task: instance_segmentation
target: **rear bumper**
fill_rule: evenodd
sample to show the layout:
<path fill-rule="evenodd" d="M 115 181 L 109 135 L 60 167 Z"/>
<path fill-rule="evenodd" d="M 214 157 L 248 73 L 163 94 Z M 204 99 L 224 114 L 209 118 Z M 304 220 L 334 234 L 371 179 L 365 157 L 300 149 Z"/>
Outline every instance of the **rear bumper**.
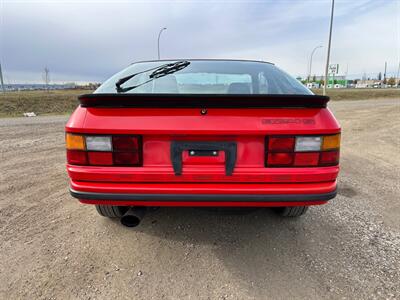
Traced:
<path fill-rule="evenodd" d="M 274 194 L 270 195 L 239 194 L 241 195 L 225 194 L 197 194 L 199 195 L 191 194 L 122 194 L 102 193 L 80 192 L 70 189 L 70 192 L 73 197 L 83 200 L 105 200 L 128 201 L 140 201 L 144 202 L 149 201 L 186 201 L 193 202 L 191 201 L 209 202 L 213 201 L 220 202 L 220 201 L 239 202 L 245 201 L 250 202 L 293 202 L 302 201 L 300 202 L 309 201 L 327 201 L 335 197 L 337 192 L 335 190 L 331 192 L 322 194 L 305 194 L 295 195 L 291 194 L 283 195 Z"/>
<path fill-rule="evenodd" d="M 184 183 L 188 186 L 201 183 L 218 182 L 230 184 L 247 183 L 249 184 L 260 183 L 303 183 L 328 182 L 335 181 L 339 172 L 339 166 L 298 168 L 281 168 L 249 167 L 240 167 L 236 166 L 234 173 L 230 176 L 226 176 L 224 168 L 219 166 L 205 169 L 200 169 L 196 166 L 186 166 L 181 176 L 176 176 L 171 166 L 152 166 L 128 168 L 124 167 L 79 166 L 67 164 L 67 168 L 68 174 L 72 181 L 79 182 L 92 182 L 133 183 L 159 183 L 163 186 L 168 183 Z"/>
<path fill-rule="evenodd" d="M 291 184 L 142 184 L 125 184 L 82 182 L 71 181 L 71 185 L 70 192 L 72 196 L 78 199 L 83 203 L 130 206 L 136 205 L 149 206 L 269 206 L 285 206 L 314 205 L 323 204 L 336 196 L 336 181 L 331 182 Z"/>

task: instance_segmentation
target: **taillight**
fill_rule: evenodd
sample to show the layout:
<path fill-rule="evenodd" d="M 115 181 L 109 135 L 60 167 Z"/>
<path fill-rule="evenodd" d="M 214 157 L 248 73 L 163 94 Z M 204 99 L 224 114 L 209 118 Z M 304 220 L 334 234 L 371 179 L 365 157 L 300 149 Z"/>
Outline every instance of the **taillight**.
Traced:
<path fill-rule="evenodd" d="M 141 136 L 135 136 L 115 135 L 111 136 L 105 135 L 83 135 L 68 133 L 66 135 L 67 162 L 71 164 L 80 165 L 107 166 L 142 166 L 142 143 Z"/>
<path fill-rule="evenodd" d="M 338 134 L 333 135 L 315 136 L 271 136 L 266 138 L 266 143 L 265 163 L 266 167 L 306 167 L 329 166 L 337 165 L 339 161 L 340 135 Z"/>
<path fill-rule="evenodd" d="M 111 152 L 88 152 L 88 164 L 91 165 L 97 165 L 102 166 L 100 165 L 105 165 L 110 166 L 108 165 L 113 165 L 113 153 Z"/>
<path fill-rule="evenodd" d="M 111 136 L 85 136 L 86 146 L 86 150 L 89 151 L 101 151 L 110 152 L 112 151 Z"/>
<path fill-rule="evenodd" d="M 86 146 L 85 145 L 85 140 L 83 136 L 74 134 L 66 134 L 66 145 L 67 149 L 72 150 L 85 150 Z"/>
<path fill-rule="evenodd" d="M 85 151 L 75 150 L 67 150 L 67 159 L 68 163 L 78 165 L 86 165 L 87 163 L 87 156 Z"/>
<path fill-rule="evenodd" d="M 335 151 L 331 151 L 321 152 L 320 157 L 320 165 L 334 165 L 338 164 L 339 160 L 339 150 L 333 150 Z"/>
<path fill-rule="evenodd" d="M 113 136 L 112 139 L 113 149 L 117 150 L 118 151 L 130 151 L 133 149 L 138 149 L 139 145 L 139 141 L 138 137 L 128 136 Z"/>
<path fill-rule="evenodd" d="M 117 165 L 139 165 L 140 163 L 139 153 L 135 152 L 117 152 L 119 153 L 114 153 L 114 164 Z"/>
<path fill-rule="evenodd" d="M 296 137 L 295 148 L 295 152 L 303 152 L 316 151 L 320 151 L 321 149 L 321 145 L 322 137 L 318 136 L 309 136 L 311 137 L 305 136 L 298 136 L 300 137 Z"/>
<path fill-rule="evenodd" d="M 294 167 L 295 166 L 317 166 L 319 161 L 319 153 L 317 152 L 308 152 L 304 153 L 295 153 Z"/>
<path fill-rule="evenodd" d="M 271 152 L 293 152 L 293 150 L 295 142 L 295 138 L 293 137 L 270 137 L 268 141 L 268 147 Z"/>
<path fill-rule="evenodd" d="M 267 160 L 269 166 L 289 166 L 293 165 L 294 157 L 294 153 L 268 153 Z"/>

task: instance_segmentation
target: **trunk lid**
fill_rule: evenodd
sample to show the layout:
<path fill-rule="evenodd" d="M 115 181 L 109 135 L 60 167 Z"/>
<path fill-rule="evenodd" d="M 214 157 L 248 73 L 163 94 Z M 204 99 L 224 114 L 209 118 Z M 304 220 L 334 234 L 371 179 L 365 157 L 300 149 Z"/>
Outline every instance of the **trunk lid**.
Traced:
<path fill-rule="evenodd" d="M 67 125 L 67 131 L 91 134 L 138 134 L 143 136 L 143 167 L 84 167 L 97 169 L 96 180 L 105 181 L 136 182 L 281 182 L 289 181 L 306 182 L 316 181 L 316 173 L 309 168 L 293 169 L 274 169 L 265 167 L 265 137 L 271 135 L 332 134 L 340 131 L 339 125 L 326 105 L 328 97 L 318 98 L 319 104 L 305 102 L 310 96 L 303 97 L 304 103 L 294 108 L 287 96 L 278 108 L 276 98 L 270 98 L 261 103 L 256 101 L 251 103 L 252 96 L 246 106 L 242 100 L 238 103 L 227 97 L 233 103 L 204 106 L 209 99 L 203 96 L 195 108 L 188 107 L 181 100 L 188 101 L 187 95 L 177 102 L 175 98 L 161 98 L 166 101 L 163 105 L 147 102 L 130 97 L 123 97 L 114 103 L 110 103 L 115 96 L 82 96 L 80 110 L 84 110 L 85 117 L 80 127 Z M 319 168 L 318 181 L 334 180 L 333 172 L 327 171 L 324 176 L 323 168 Z M 83 180 L 91 180 L 89 173 L 78 179 Z M 236 156 L 232 168 L 232 155 Z M 173 151 L 177 144 L 180 151 Z M 84 102 L 89 98 L 97 101 Z M 178 107 L 171 108 L 171 104 Z M 251 107 L 257 104 L 258 108 Z"/>

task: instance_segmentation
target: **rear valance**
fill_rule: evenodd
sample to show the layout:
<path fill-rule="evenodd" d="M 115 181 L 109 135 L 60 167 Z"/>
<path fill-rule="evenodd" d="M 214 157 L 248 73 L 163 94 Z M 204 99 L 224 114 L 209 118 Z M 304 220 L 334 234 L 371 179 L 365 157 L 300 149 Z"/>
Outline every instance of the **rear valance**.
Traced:
<path fill-rule="evenodd" d="M 87 94 L 79 96 L 80 104 L 84 107 L 102 107 L 123 108 L 127 107 L 140 108 L 284 108 L 288 107 L 311 108 L 325 108 L 330 98 L 326 96 L 312 95 L 266 95 L 254 94 L 250 95 L 246 94 L 241 95 L 225 94 L 102 94 Z"/>

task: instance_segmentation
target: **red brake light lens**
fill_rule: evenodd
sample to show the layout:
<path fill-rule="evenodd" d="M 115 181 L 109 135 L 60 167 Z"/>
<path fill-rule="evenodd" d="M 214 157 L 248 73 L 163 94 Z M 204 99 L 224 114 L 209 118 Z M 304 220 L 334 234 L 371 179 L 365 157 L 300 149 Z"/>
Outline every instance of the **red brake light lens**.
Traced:
<path fill-rule="evenodd" d="M 293 137 L 270 137 L 268 141 L 268 150 L 271 152 L 292 152 L 294 148 L 295 138 Z"/>
<path fill-rule="evenodd" d="M 139 140 L 138 137 L 134 136 L 113 136 L 112 140 L 113 146 L 114 151 L 138 151 L 139 144 Z"/>
<path fill-rule="evenodd" d="M 114 150 L 113 156 L 115 165 L 126 165 L 137 166 L 141 165 L 141 140 L 139 136 L 113 136 L 113 152 Z"/>
<path fill-rule="evenodd" d="M 268 166 L 291 166 L 293 163 L 294 154 L 292 153 L 269 153 L 268 155 L 267 162 Z"/>
<path fill-rule="evenodd" d="M 319 152 L 311 152 L 309 153 L 295 153 L 294 167 L 295 166 L 317 166 L 319 162 Z"/>
<path fill-rule="evenodd" d="M 115 152 L 114 155 L 114 164 L 117 165 L 138 165 L 140 164 L 139 153 L 137 152 Z"/>
<path fill-rule="evenodd" d="M 87 165 L 87 156 L 85 151 L 77 150 L 67 150 L 67 161 L 69 164 L 80 165 Z"/>
<path fill-rule="evenodd" d="M 112 165 L 113 163 L 113 161 L 112 152 L 88 152 L 88 157 L 90 166 L 91 165 Z"/>
<path fill-rule="evenodd" d="M 320 165 L 328 166 L 331 165 L 337 165 L 339 162 L 339 151 L 337 150 L 333 151 L 331 151 L 321 152 L 320 163 Z"/>

